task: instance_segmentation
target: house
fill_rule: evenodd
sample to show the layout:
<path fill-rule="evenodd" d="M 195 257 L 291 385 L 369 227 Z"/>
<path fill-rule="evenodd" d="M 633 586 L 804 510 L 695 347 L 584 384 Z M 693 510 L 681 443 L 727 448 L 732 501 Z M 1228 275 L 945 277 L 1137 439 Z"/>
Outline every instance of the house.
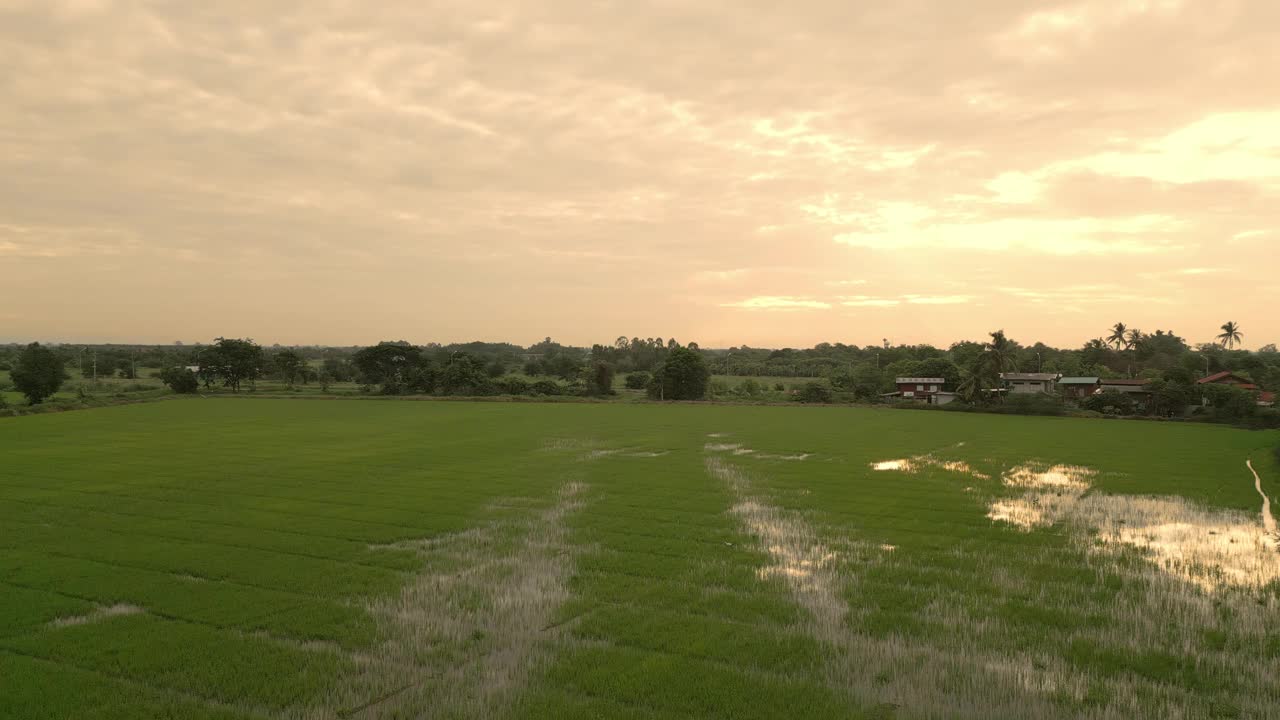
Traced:
<path fill-rule="evenodd" d="M 932 404 L 940 406 L 950 404 L 958 399 L 958 393 L 945 391 L 941 391 L 934 394 L 931 399 Z"/>
<path fill-rule="evenodd" d="M 1197 382 L 1202 385 L 1209 384 L 1217 384 L 1234 386 L 1244 390 L 1258 390 L 1257 386 L 1250 380 L 1229 371 L 1224 371 L 1201 379 Z"/>
<path fill-rule="evenodd" d="M 1056 385 L 1061 375 L 1050 373 L 1001 373 L 1001 378 L 1010 394 L 1030 394 L 1041 393 L 1052 394 L 1056 392 Z"/>
<path fill-rule="evenodd" d="M 1129 396 L 1133 399 L 1138 409 L 1145 411 L 1149 407 L 1153 395 L 1148 386 L 1151 381 L 1144 379 L 1102 379 L 1096 393 L 1113 392 L 1121 393 Z"/>
<path fill-rule="evenodd" d="M 1225 371 L 1200 379 L 1198 385 L 1207 385 L 1211 384 L 1232 386 L 1242 390 L 1253 392 L 1257 394 L 1257 402 L 1259 406 L 1270 407 L 1275 406 L 1275 393 L 1263 391 L 1252 381 L 1229 371 Z M 1210 404 L 1206 397 L 1201 401 L 1206 405 Z"/>
<path fill-rule="evenodd" d="M 899 377 L 894 381 L 902 398 L 912 400 L 923 401 L 931 404 L 935 395 L 941 392 L 946 382 L 945 378 L 905 377 Z"/>
<path fill-rule="evenodd" d="M 1070 399 L 1079 400 L 1086 398 L 1097 392 L 1101 381 L 1099 377 L 1063 377 L 1058 382 L 1058 386 L 1064 396 Z"/>

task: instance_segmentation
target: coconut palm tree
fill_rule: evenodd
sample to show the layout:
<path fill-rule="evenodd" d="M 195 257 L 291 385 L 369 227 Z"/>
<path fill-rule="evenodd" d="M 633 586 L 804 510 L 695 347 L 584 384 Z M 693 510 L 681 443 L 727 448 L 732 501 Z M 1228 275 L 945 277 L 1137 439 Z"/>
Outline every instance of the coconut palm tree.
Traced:
<path fill-rule="evenodd" d="M 1118 351 L 1128 344 L 1128 327 L 1123 323 L 1116 323 L 1111 330 L 1111 335 L 1106 338 L 1107 342 L 1113 345 Z"/>
<path fill-rule="evenodd" d="M 1219 344 L 1228 349 L 1234 349 L 1235 346 L 1242 343 L 1242 333 L 1238 324 L 1234 321 L 1230 321 L 1221 326 L 1222 333 L 1217 336 Z"/>

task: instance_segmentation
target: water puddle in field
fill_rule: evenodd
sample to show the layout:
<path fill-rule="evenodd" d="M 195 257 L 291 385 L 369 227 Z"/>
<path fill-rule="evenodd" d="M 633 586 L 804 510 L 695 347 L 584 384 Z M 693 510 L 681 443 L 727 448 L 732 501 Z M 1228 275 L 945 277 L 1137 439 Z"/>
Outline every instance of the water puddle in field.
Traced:
<path fill-rule="evenodd" d="M 1271 511 L 1271 506 L 1270 499 L 1262 489 L 1260 476 L 1254 468 L 1250 459 L 1246 463 L 1255 480 L 1255 490 L 1262 498 L 1263 503 L 1261 510 L 1262 521 L 1266 531 L 1273 536 L 1280 538 L 1280 530 L 1277 529 L 1277 523 Z"/>
<path fill-rule="evenodd" d="M 109 606 L 99 607 L 83 615 L 55 619 L 49 623 L 52 627 L 61 628 L 85 625 L 104 621 L 116 617 L 135 615 L 144 613 L 145 609 L 129 604 L 120 603 Z"/>
<path fill-rule="evenodd" d="M 757 459 L 789 461 L 803 461 L 813 457 L 813 453 L 803 453 L 783 454 L 765 453 L 746 447 L 739 443 L 708 443 L 704 445 L 704 450 L 711 452 L 721 452 L 730 453 L 735 456 L 747 456 Z"/>
<path fill-rule="evenodd" d="M 1020 498 L 994 500 L 989 507 L 988 517 L 1026 530 L 1066 523 L 1078 534 L 1090 538 L 1092 550 L 1139 549 L 1162 571 L 1212 592 L 1227 587 L 1260 588 L 1280 579 L 1280 542 L 1273 531 L 1274 521 L 1261 523 L 1238 511 L 1202 507 L 1179 497 L 1108 495 L 1088 492 L 1096 472 L 1081 467 L 1024 465 L 1007 472 L 1003 479 L 1007 486 L 1028 489 Z M 1259 492 L 1261 482 L 1254 474 Z"/>
<path fill-rule="evenodd" d="M 977 471 L 967 462 L 956 460 L 945 460 L 935 457 L 932 453 L 908 458 L 894 459 L 870 463 L 871 470 L 882 472 L 899 472 L 909 474 L 913 474 L 927 468 L 936 468 L 951 472 L 968 475 L 977 479 L 989 480 L 990 476 Z"/>
<path fill-rule="evenodd" d="M 841 628 L 848 608 L 838 594 L 835 570 L 837 553 L 818 541 L 808 524 L 796 516 L 786 513 L 749 494 L 750 482 L 746 474 L 720 457 L 706 457 L 705 466 L 709 474 L 725 482 L 737 500 L 731 510 L 768 553 L 771 563 L 757 570 L 757 577 L 763 580 L 779 578 L 786 582 L 801 605 L 811 612 L 821 636 L 829 642 L 836 642 L 835 637 Z"/>

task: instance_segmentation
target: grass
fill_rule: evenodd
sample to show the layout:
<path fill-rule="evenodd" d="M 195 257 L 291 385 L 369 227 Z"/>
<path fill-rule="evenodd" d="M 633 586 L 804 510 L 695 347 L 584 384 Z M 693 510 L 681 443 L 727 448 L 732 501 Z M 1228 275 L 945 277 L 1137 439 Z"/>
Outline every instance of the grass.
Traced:
<path fill-rule="evenodd" d="M 0 420 L 0 717 L 211 718 L 569 717 L 684 718 L 860 717 L 873 718 L 1267 717 L 1280 703 L 1280 584 L 1196 581 L 1152 545 L 1103 543 L 1118 521 L 1147 518 L 1126 508 L 1191 507 L 1178 518 L 1240 533 L 1261 525 L 1249 456 L 1273 498 L 1280 492 L 1276 435 L 1207 426 L 832 408 L 603 404 L 310 402 L 189 399 Z M 998 502 L 1058 508 L 1085 508 L 1023 527 L 987 517 Z M 1036 486 L 1058 464 L 1090 468 L 1087 487 Z M 874 471 L 872 463 L 911 458 L 910 470 Z"/>

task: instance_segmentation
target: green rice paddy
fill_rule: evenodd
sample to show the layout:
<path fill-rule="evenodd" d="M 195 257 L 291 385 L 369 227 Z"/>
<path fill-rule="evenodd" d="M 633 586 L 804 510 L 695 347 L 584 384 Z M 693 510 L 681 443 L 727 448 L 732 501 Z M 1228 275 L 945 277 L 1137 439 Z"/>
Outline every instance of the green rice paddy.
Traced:
<path fill-rule="evenodd" d="M 1280 501 L 1280 471 L 1271 452 L 1280 436 L 1211 426 L 839 408 L 196 398 L 0 420 L 0 717 L 5 718 L 825 718 L 1263 718 L 1280 716 L 1280 556 L 1266 534 L 1250 457 L 1263 493 Z"/>

